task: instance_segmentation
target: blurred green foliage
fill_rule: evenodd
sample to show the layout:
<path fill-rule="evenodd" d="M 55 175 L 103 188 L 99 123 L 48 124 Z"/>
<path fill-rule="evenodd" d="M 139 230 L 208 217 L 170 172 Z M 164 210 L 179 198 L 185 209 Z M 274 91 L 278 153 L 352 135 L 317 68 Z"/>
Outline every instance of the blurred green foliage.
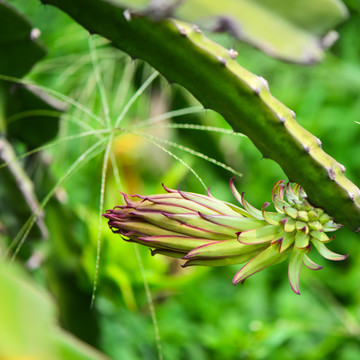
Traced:
<path fill-rule="evenodd" d="M 108 358 L 103 356 L 97 351 L 86 344 L 79 341 L 70 334 L 64 331 L 56 325 L 56 320 L 57 314 L 53 300 L 45 291 L 34 284 L 32 279 L 17 265 L 6 263 L 1 263 L 0 268 L 0 285 L 3 293 L 0 299 L 0 314 L 1 318 L 0 327 L 0 335 L 1 339 L 0 348 L 1 359 L 45 359 L 60 360 L 65 358 L 71 360 L 88 360 L 93 359 L 104 360 Z"/>
<path fill-rule="evenodd" d="M 46 228 L 49 234 L 46 242 L 36 233 L 25 242 L 17 257 L 35 280 L 53 294 L 59 307 L 61 325 L 97 348 L 114 360 L 159 359 L 156 335 L 158 330 L 164 359 L 326 359 L 357 360 L 360 355 L 360 273 L 360 254 L 357 236 L 346 229 L 340 230 L 330 246 L 334 251 L 350 253 L 350 257 L 340 264 L 314 258 L 325 268 L 316 274 L 304 269 L 302 275 L 302 296 L 294 295 L 288 285 L 286 264 L 277 265 L 251 278 L 242 286 L 232 287 L 231 279 L 238 267 L 182 269 L 179 262 L 158 256 L 152 257 L 148 250 L 122 241 L 107 229 L 106 221 L 102 219 L 100 260 L 94 309 L 89 309 L 96 267 L 100 212 L 122 202 L 119 191 L 147 194 L 161 192 L 161 181 L 170 187 L 196 192 L 204 192 L 203 186 L 187 168 L 147 140 L 151 136 L 173 141 L 226 163 L 245 175 L 237 180 L 237 186 L 256 207 L 269 200 L 272 185 L 284 176 L 278 165 L 261 157 L 260 153 L 247 138 L 214 132 L 173 128 L 172 124 L 191 124 L 229 128 L 225 121 L 215 113 L 203 110 L 140 128 L 143 120 L 174 110 L 199 105 L 192 97 L 177 86 L 171 86 L 158 77 L 133 104 L 120 124 L 123 130 L 116 133 L 112 143 L 114 161 L 109 161 L 106 173 L 104 205 L 100 210 L 100 201 L 104 146 L 87 162 L 78 162 L 70 178 L 65 176 L 79 157 L 98 141 L 99 132 L 92 136 L 80 135 L 88 131 L 109 129 L 58 93 L 65 95 L 81 104 L 101 119 L 115 119 L 144 82 L 154 72 L 139 61 L 132 61 L 101 38 L 92 37 L 69 18 L 53 8 L 40 6 L 37 0 L 10 0 L 11 4 L 27 15 L 42 34 L 41 39 L 49 52 L 32 70 L 26 78 L 41 85 L 49 94 L 63 100 L 69 109 L 61 118 L 57 144 L 18 161 L 33 184 L 36 197 L 41 205 L 51 191 L 54 196 L 47 203 L 44 211 Z M 355 121 L 360 121 L 360 44 L 357 40 L 360 14 L 358 3 L 349 1 L 350 19 L 339 28 L 340 39 L 320 64 L 307 67 L 286 64 L 270 58 L 245 44 L 236 44 L 240 63 L 253 72 L 266 78 L 274 95 L 296 112 L 300 123 L 322 140 L 325 150 L 346 166 L 348 177 L 356 183 L 360 174 L 360 164 L 358 160 L 360 127 Z M 210 188 L 213 195 L 227 201 L 235 201 L 228 188 L 229 172 L 181 150 L 162 144 L 195 170 Z M 14 237 L 5 220 L 0 218 L 0 250 L 3 254 Z M 34 147 L 18 135 L 8 140 L 19 155 Z M 147 283 L 152 294 L 158 325 L 152 320 L 150 303 L 146 291 Z M 44 139 L 48 134 L 47 128 L 34 122 L 34 128 Z M 232 48 L 232 39 L 219 34 L 217 40 Z M 19 216 L 15 227 L 20 229 L 26 220 Z M 3 190 L 16 194 L 16 183 Z M 7 198 L 6 207 L 12 210 L 16 205 Z M 148 138 L 135 134 L 135 130 L 144 133 Z"/>
<path fill-rule="evenodd" d="M 271 56 L 288 61 L 305 64 L 310 64 L 321 60 L 324 52 L 332 43 L 337 36 L 331 29 L 347 18 L 348 13 L 346 8 L 341 0 L 286 0 L 224 0 L 220 2 L 216 1 L 196 0 L 181 1 L 169 0 L 115 0 L 119 4 L 138 11 L 145 11 L 152 19 L 158 19 L 168 12 L 172 12 L 172 16 L 199 25 L 203 28 L 230 33 L 237 38 L 255 46 Z"/>

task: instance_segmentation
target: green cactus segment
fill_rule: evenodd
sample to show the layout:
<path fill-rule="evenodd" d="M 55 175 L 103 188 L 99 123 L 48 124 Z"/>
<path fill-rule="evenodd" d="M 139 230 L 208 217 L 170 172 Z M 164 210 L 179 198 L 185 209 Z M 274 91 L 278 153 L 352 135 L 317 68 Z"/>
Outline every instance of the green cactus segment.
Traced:
<path fill-rule="evenodd" d="M 185 23 L 169 20 L 155 22 L 143 17 L 134 17 L 124 8 L 104 0 L 42 0 L 43 3 L 55 5 L 65 11 L 90 32 L 99 34 L 111 40 L 113 44 L 133 57 L 143 59 L 159 71 L 171 82 L 175 82 L 185 87 L 207 108 L 213 109 L 223 116 L 235 131 L 241 132 L 249 137 L 266 158 L 270 158 L 279 164 L 292 182 L 300 183 L 303 187 L 314 205 L 324 208 L 337 221 L 356 231 L 360 230 L 360 190 L 343 175 L 344 167 L 322 150 L 320 141 L 296 122 L 294 113 L 271 95 L 266 81 L 243 68 L 234 60 L 236 52 L 227 50 L 206 38 L 198 28 Z"/>

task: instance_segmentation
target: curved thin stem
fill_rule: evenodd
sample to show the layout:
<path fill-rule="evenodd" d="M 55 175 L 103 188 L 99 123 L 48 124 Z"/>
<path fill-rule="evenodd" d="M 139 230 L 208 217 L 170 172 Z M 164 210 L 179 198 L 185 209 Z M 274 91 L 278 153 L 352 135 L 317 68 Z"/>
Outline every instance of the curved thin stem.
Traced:
<path fill-rule="evenodd" d="M 109 159 L 109 154 L 110 154 L 113 137 L 112 133 L 108 138 L 105 153 L 103 158 L 103 162 L 101 180 L 100 191 L 99 208 L 98 223 L 97 246 L 96 262 L 95 269 L 95 274 L 93 284 L 92 294 L 91 299 L 90 308 L 93 308 L 98 281 L 99 267 L 100 262 L 101 244 L 102 217 L 104 200 L 106 178 L 107 166 Z"/>
<path fill-rule="evenodd" d="M 130 108 L 132 105 L 147 88 L 159 74 L 157 71 L 154 71 L 142 85 L 135 93 L 127 103 L 118 117 L 115 122 L 115 127 L 117 127 L 127 113 Z"/>

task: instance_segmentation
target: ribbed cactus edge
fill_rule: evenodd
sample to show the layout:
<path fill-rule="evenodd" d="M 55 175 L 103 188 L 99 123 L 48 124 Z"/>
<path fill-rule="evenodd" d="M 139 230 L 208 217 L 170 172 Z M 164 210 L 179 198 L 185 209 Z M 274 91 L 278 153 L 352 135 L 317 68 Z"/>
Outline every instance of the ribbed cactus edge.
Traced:
<path fill-rule="evenodd" d="M 174 20 L 164 20 L 155 22 L 143 16 L 132 16 L 124 8 L 107 0 L 41 0 L 43 4 L 51 4 L 63 10 L 92 34 L 99 34 L 111 40 L 114 45 L 134 58 L 143 59 L 165 76 L 170 83 L 178 83 L 189 91 L 207 108 L 212 109 L 222 115 L 235 131 L 241 132 L 248 136 L 265 157 L 276 161 L 282 168 L 290 180 L 303 186 L 313 204 L 324 209 L 338 222 L 355 231 L 360 231 L 360 190 L 344 176 L 344 167 L 322 150 L 320 141 L 296 122 L 294 113 L 271 95 L 266 81 L 243 68 L 234 60 L 235 53 L 224 48 L 205 37 L 197 27 Z"/>

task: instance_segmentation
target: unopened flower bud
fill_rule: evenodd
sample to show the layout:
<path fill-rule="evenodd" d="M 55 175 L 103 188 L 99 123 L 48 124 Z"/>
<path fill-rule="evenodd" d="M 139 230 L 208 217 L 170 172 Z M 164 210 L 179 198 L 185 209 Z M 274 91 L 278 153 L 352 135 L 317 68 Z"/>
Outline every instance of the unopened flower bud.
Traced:
<path fill-rule="evenodd" d="M 315 271 L 323 267 L 314 263 L 309 257 L 312 245 L 324 257 L 330 260 L 343 260 L 348 256 L 335 254 L 324 245 L 333 239 L 328 237 L 325 232 L 334 231 L 342 226 L 337 224 L 321 209 L 311 205 L 303 189 L 297 183 L 293 186 L 280 181 L 275 184 L 272 194 L 272 201 L 277 212 L 264 211 L 270 203 L 265 203 L 259 211 L 245 200 L 243 195 L 238 193 L 231 178 L 230 189 L 242 207 L 216 199 L 209 193 L 203 195 L 164 188 L 167 193 L 147 196 L 123 194 L 126 205 L 117 206 L 104 214 L 112 231 L 119 234 L 124 240 L 138 243 L 150 247 L 153 254 L 161 254 L 186 260 L 183 266 L 198 265 L 207 265 L 211 266 L 233 264 L 244 264 L 232 279 L 234 285 L 265 268 L 283 261 L 290 256 L 288 271 L 290 284 L 293 291 L 299 295 L 300 271 L 302 264 Z"/>

